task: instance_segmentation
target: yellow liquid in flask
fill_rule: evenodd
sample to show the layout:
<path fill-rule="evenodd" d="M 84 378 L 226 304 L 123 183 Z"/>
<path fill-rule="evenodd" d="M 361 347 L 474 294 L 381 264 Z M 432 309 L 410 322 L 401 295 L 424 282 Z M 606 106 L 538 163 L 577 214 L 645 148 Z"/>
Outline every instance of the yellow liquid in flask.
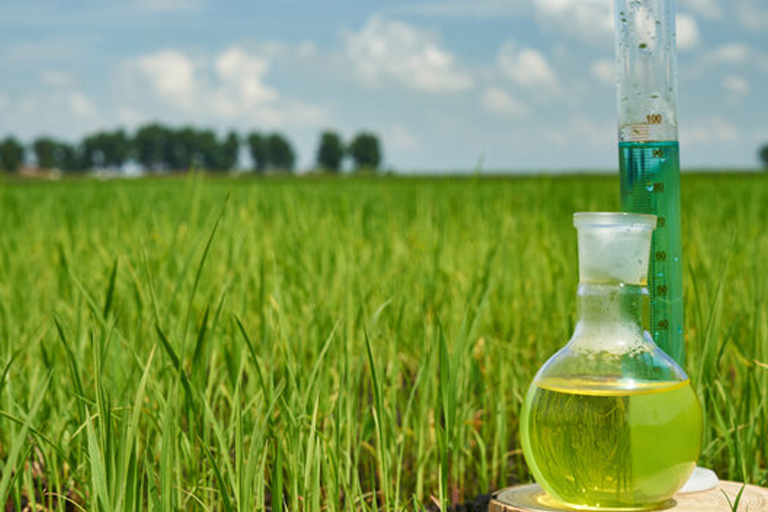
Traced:
<path fill-rule="evenodd" d="M 576 509 L 612 509 L 639 510 L 651 508 L 669 499 L 685 482 L 693 470 L 701 449 L 702 420 L 700 406 L 689 381 L 645 383 L 626 389 L 626 381 L 583 378 L 546 378 L 533 383 L 526 398 L 521 418 L 521 436 L 525 458 L 537 482 L 555 499 Z"/>

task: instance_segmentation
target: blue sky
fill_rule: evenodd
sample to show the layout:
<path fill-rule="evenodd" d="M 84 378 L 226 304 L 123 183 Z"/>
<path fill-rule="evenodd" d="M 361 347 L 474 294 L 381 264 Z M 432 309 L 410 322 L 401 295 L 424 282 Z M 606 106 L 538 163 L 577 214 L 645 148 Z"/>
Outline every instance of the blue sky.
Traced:
<path fill-rule="evenodd" d="M 487 171 L 520 170 L 612 169 L 616 167 L 616 114 L 613 69 L 612 0 L 65 0 L 0 0 L 0 137 L 12 133 L 29 142 L 41 133 L 72 140 L 95 130 L 121 126 L 131 130 L 145 122 L 159 120 L 172 125 L 191 124 L 218 129 L 283 131 L 294 142 L 301 167 L 312 166 L 320 130 L 333 127 L 348 138 L 363 128 L 378 133 L 383 141 L 385 165 L 400 171 L 443 172 L 473 169 L 479 162 Z M 679 110 L 682 166 L 757 168 L 757 148 L 768 141 L 768 0 L 678 0 Z"/>

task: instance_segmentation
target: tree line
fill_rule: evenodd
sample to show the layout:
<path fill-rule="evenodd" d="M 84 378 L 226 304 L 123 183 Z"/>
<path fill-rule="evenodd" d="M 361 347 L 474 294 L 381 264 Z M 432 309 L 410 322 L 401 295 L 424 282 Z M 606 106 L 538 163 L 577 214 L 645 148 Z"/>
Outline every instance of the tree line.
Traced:
<path fill-rule="evenodd" d="M 190 127 L 174 128 L 156 122 L 139 127 L 132 136 L 122 129 L 99 131 L 74 144 L 48 137 L 39 137 L 26 146 L 11 135 L 0 142 L 0 170 L 7 172 L 16 172 L 30 160 L 40 169 L 57 169 L 64 172 L 81 172 L 104 168 L 119 169 L 130 162 L 140 165 L 147 172 L 184 171 L 196 167 L 215 172 L 225 172 L 238 168 L 241 149 L 244 145 L 251 157 L 253 170 L 260 173 L 271 172 L 293 172 L 296 162 L 296 153 L 290 141 L 280 132 L 266 133 L 254 131 L 241 138 L 236 132 L 232 131 L 219 138 L 213 130 Z M 382 161 L 382 152 L 378 137 L 370 132 L 360 132 L 347 144 L 336 131 L 328 130 L 320 134 L 316 156 L 316 169 L 332 173 L 340 173 L 345 159 L 350 158 L 355 169 L 377 170 Z"/>

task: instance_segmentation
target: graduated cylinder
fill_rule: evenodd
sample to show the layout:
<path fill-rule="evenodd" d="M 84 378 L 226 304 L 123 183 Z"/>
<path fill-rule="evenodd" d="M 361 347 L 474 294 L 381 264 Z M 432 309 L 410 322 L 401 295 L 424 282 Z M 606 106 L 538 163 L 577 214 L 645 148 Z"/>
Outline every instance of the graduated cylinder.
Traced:
<path fill-rule="evenodd" d="M 680 172 L 678 139 L 675 26 L 675 9 L 673 0 L 615 0 L 619 150 L 622 210 L 630 212 L 655 214 L 658 218 L 657 228 L 653 236 L 648 287 L 650 294 L 651 310 L 648 328 L 657 344 L 680 364 L 684 364 L 682 257 L 680 217 Z"/>

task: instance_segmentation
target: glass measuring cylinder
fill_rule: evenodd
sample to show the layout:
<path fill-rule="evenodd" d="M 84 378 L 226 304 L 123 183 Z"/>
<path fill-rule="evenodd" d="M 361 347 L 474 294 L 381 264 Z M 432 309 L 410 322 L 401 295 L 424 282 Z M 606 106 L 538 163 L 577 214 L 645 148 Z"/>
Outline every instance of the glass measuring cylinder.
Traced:
<path fill-rule="evenodd" d="M 657 214 L 658 225 L 653 237 L 649 281 L 651 307 L 649 329 L 656 343 L 680 364 L 684 363 L 682 264 L 680 216 L 680 172 L 678 134 L 674 0 L 615 0 L 619 137 L 619 151 L 622 210 L 629 212 Z"/>
<path fill-rule="evenodd" d="M 521 442 L 526 461 L 536 480 L 554 501 L 582 510 L 641 510 L 654 508 L 662 504 L 681 488 L 693 470 L 701 448 L 702 419 L 701 408 L 684 370 L 656 346 L 644 327 L 643 316 L 647 313 L 646 286 L 651 235 L 656 219 L 650 215 L 622 213 L 582 213 L 573 215 L 579 238 L 578 322 L 570 341 L 543 365 L 535 377 L 527 393 L 520 419 Z"/>

